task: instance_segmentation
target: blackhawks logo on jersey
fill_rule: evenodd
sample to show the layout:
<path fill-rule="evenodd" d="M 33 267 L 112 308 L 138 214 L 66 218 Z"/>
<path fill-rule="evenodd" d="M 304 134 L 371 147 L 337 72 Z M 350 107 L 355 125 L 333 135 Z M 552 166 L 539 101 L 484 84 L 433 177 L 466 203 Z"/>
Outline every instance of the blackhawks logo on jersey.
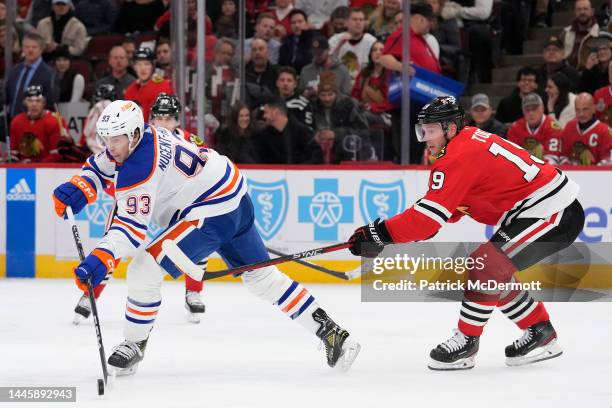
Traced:
<path fill-rule="evenodd" d="M 558 121 L 552 120 L 550 123 L 550 127 L 555 130 L 562 130 L 562 127 Z"/>

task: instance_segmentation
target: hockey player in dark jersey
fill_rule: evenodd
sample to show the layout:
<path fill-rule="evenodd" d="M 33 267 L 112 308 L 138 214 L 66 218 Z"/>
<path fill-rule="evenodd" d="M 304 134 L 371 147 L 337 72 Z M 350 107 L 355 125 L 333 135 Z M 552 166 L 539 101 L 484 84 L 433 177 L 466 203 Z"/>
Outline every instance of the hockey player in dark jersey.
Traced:
<path fill-rule="evenodd" d="M 490 241 L 480 246 L 471 257 L 486 257 L 485 267 L 478 271 L 471 270 L 469 278 L 481 281 L 491 279 L 501 282 L 514 282 L 514 273 L 528 267 L 570 245 L 582 230 L 585 216 L 581 204 L 576 200 L 578 186 L 558 169 L 531 155 L 527 151 L 507 140 L 474 127 L 464 127 L 464 112 L 454 97 L 437 97 L 420 111 L 416 126 L 417 136 L 437 158 L 430 173 L 429 189 L 425 196 L 401 214 L 384 221 L 378 219 L 356 230 L 351 237 L 353 254 L 368 257 L 376 257 L 386 244 L 426 240 L 434 236 L 446 222 L 456 222 L 466 214 L 480 223 L 499 226 Z M 496 307 L 524 331 L 523 336 L 505 348 L 506 364 L 511 366 L 522 365 L 556 357 L 562 354 L 556 334 L 543 303 L 534 300 L 527 290 L 517 290 L 492 293 L 469 290 L 464 293 L 458 325 L 452 337 L 431 350 L 429 368 L 436 370 L 456 370 L 473 368 L 483 328 Z"/>

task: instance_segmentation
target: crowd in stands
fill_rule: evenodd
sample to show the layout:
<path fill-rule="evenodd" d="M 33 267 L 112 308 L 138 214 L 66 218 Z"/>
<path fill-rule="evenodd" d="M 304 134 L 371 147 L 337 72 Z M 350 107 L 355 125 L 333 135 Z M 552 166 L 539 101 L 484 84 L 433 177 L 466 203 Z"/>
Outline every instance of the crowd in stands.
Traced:
<path fill-rule="evenodd" d="M 245 71 L 245 98 L 241 101 L 238 81 L 239 9 L 237 0 L 206 0 L 206 143 L 240 163 L 299 164 L 334 164 L 349 161 L 399 161 L 402 138 L 410 143 L 410 162 L 428 164 L 434 160 L 412 134 L 402 135 L 401 106 L 389 100 L 389 85 L 404 69 L 401 0 L 246 0 Z M 0 0 L 0 50 L 3 54 L 8 29 L 14 38 L 11 51 L 15 63 L 7 73 L 2 65 L 1 99 L 5 120 L 0 124 L 1 136 L 9 135 L 12 160 L 50 163 L 76 161 L 97 150 L 94 122 L 106 104 L 115 99 L 131 99 L 141 106 L 146 120 L 159 93 L 174 94 L 170 0 L 18 0 L 17 18 L 12 27 L 6 27 L 6 2 Z M 590 0 L 571 0 L 575 15 L 573 22 L 545 42 L 540 63 L 518 69 L 515 89 L 494 107 L 486 94 L 474 94 L 468 109 L 469 124 L 502 136 L 530 150 L 535 157 L 556 163 L 587 164 L 611 164 L 612 38 L 609 25 L 610 3 L 595 8 Z M 410 76 L 416 66 L 470 85 L 491 83 L 493 70 L 502 55 L 522 55 L 529 28 L 550 26 L 558 1 L 540 0 L 421 0 L 410 3 Z M 56 104 L 89 101 L 92 105 L 79 140 L 72 139 Z M 189 69 L 195 72 L 197 37 L 197 1 L 187 0 L 186 52 Z M 188 94 L 187 119 L 183 126 L 193 132 L 195 95 Z M 411 103 L 410 114 L 413 120 L 420 106 Z"/>

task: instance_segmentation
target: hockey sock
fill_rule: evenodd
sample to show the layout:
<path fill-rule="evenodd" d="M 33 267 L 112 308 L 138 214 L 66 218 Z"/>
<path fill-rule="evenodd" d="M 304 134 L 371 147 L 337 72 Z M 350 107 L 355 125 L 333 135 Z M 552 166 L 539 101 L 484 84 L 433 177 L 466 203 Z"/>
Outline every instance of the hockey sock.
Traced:
<path fill-rule="evenodd" d="M 185 286 L 187 291 L 201 292 L 203 288 L 203 283 L 202 281 L 198 281 L 190 277 L 189 275 L 185 274 Z"/>
<path fill-rule="evenodd" d="M 475 302 L 464 299 L 461 306 L 460 315 L 458 326 L 459 330 L 464 334 L 470 336 L 479 336 L 483 333 L 484 328 L 496 306 L 496 302 Z"/>
<path fill-rule="evenodd" d="M 125 317 L 127 321 L 124 330 L 125 339 L 136 342 L 144 340 L 148 338 L 149 333 L 152 329 L 155 320 L 162 300 L 152 302 L 136 300 L 129 297 L 127 299 Z"/>
<path fill-rule="evenodd" d="M 530 326 L 540 322 L 550 320 L 549 316 L 542 302 L 535 301 L 528 291 L 524 290 L 512 290 L 503 292 L 497 305 L 501 312 L 518 326 L 520 329 L 525 330 Z"/>

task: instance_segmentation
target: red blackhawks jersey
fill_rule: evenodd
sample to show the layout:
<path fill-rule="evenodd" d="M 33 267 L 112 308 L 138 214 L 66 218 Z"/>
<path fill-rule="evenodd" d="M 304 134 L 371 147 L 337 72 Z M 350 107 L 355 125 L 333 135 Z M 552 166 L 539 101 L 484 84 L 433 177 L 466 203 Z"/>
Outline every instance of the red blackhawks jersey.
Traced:
<path fill-rule="evenodd" d="M 125 99 L 134 101 L 141 107 L 145 122 L 149 120 L 150 111 L 158 95 L 162 93 L 173 94 L 172 85 L 170 81 L 154 75 L 153 78 L 142 84 L 137 79 L 125 89 L 124 95 Z"/>
<path fill-rule="evenodd" d="M 612 134 L 609 126 L 605 123 L 597 120 L 584 131 L 580 130 L 577 120 L 574 119 L 567 123 L 563 133 L 563 147 L 562 162 L 567 163 L 587 165 L 599 165 L 610 164 L 612 157 Z"/>
<path fill-rule="evenodd" d="M 492 225 L 500 224 L 507 225 L 517 218 L 545 218 L 565 208 L 575 200 L 579 187 L 558 169 L 531 155 L 527 151 L 507 140 L 474 127 L 466 127 L 451 140 L 439 155 L 430 173 L 428 193 L 410 208 L 385 222 L 394 242 L 405 242 L 425 240 L 431 237 L 447 222 L 457 222 L 464 214 L 481 223 Z"/>
<path fill-rule="evenodd" d="M 48 161 L 56 158 L 57 146 L 63 131 L 67 131 L 67 127 L 63 118 L 60 119 L 62 127 L 59 126 L 58 118 L 54 113 L 45 110 L 39 119 L 32 120 L 28 117 L 26 112 L 19 113 L 11 122 L 10 129 L 10 148 L 13 155 L 18 156 L 20 160 L 27 159 L 34 161 Z"/>
<path fill-rule="evenodd" d="M 519 119 L 512 125 L 507 134 L 507 139 L 524 148 L 535 156 L 552 164 L 558 164 L 562 148 L 561 143 L 562 127 L 555 120 L 548 116 L 544 115 L 541 124 L 532 132 L 524 118 Z"/>
<path fill-rule="evenodd" d="M 600 120 L 609 123 L 607 122 L 608 116 L 608 110 L 612 103 L 612 86 L 606 86 L 597 90 L 594 94 L 594 101 L 596 109 L 595 117 Z"/>

